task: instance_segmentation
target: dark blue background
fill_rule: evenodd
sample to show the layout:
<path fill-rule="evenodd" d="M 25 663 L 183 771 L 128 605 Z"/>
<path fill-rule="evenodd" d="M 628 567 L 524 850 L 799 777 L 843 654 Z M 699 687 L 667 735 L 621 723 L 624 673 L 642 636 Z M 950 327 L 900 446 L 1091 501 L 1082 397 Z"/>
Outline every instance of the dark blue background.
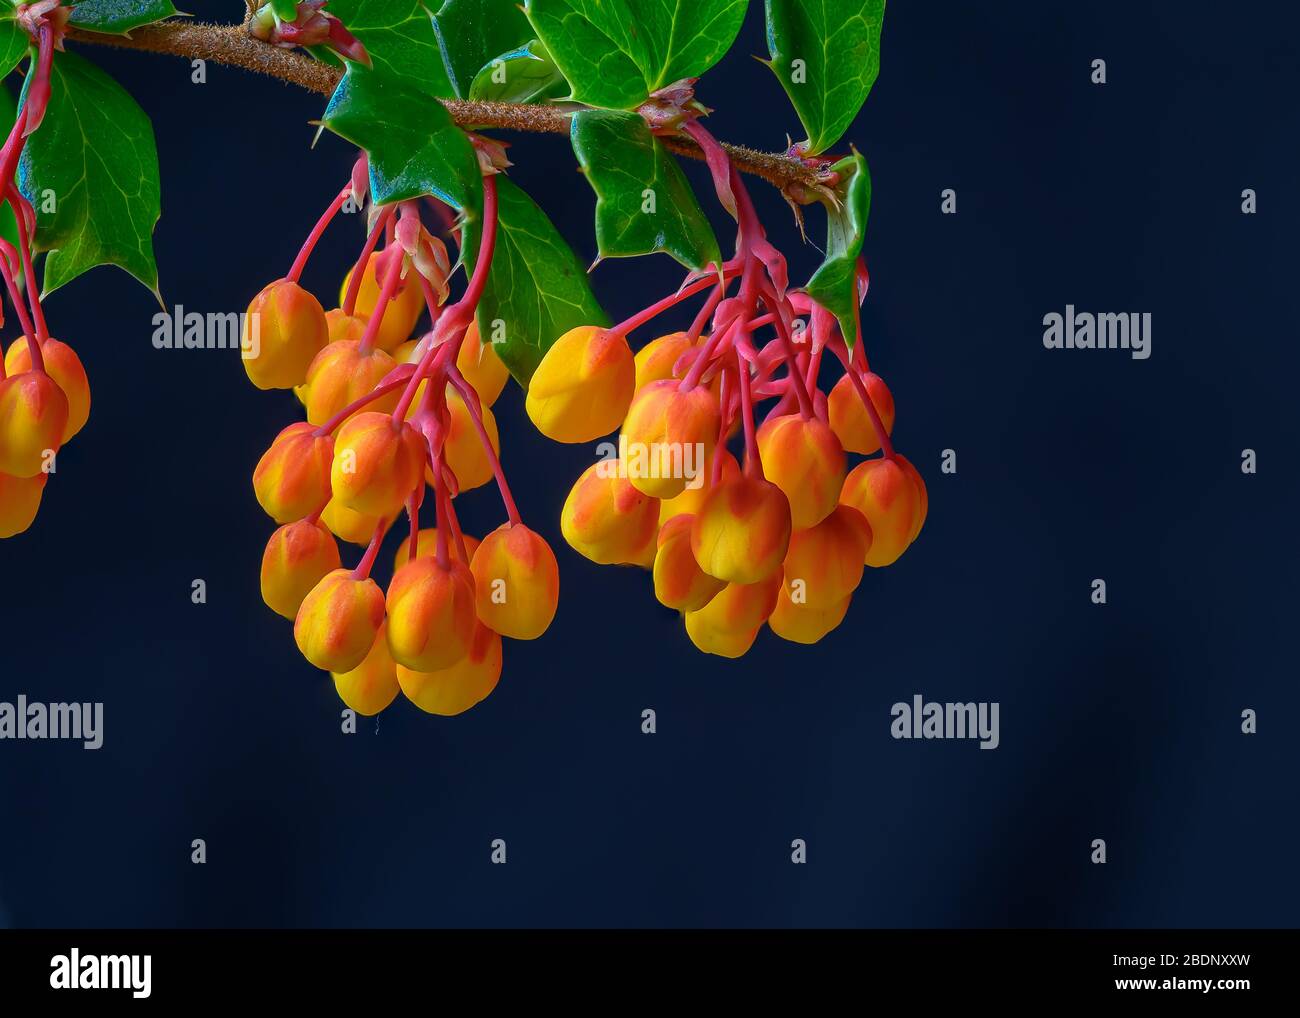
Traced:
<path fill-rule="evenodd" d="M 488 701 L 455 720 L 425 716 L 404 701 L 345 737 L 333 685 L 298 657 L 288 624 L 261 605 L 256 573 L 269 525 L 253 500 L 249 475 L 264 446 L 297 412 L 291 396 L 254 391 L 233 353 L 155 351 L 150 295 L 113 268 L 98 269 L 48 301 L 50 324 L 86 361 L 95 399 L 90 425 L 62 454 L 35 528 L 0 547 L 0 699 L 104 700 L 107 742 L 94 754 L 65 743 L 0 743 L 0 900 L 14 925 L 1293 925 L 1296 920 L 1295 426 L 1296 12 L 1277 4 L 890 4 L 879 82 L 850 136 L 869 157 L 875 190 L 866 250 L 873 280 L 863 315 L 869 353 L 898 399 L 897 443 L 929 480 L 931 516 L 919 540 L 893 568 L 868 573 L 844 625 L 815 648 L 794 647 L 766 634 L 739 663 L 698 655 L 640 571 L 594 567 L 559 539 L 558 508 L 590 451 L 547 443 L 527 424 L 517 388 L 498 403 L 506 465 L 526 518 L 554 543 L 564 579 L 560 614 L 540 642 L 507 645 L 503 680 Z M 308 150 L 321 98 L 215 64 L 198 86 L 182 60 L 85 48 L 155 116 L 165 207 L 156 238 L 165 301 L 199 311 L 235 311 L 286 266 L 349 166 L 348 149 L 332 137 Z M 777 83 L 749 54 L 765 50 L 758 4 L 738 46 L 701 87 L 718 136 L 772 149 L 798 126 Z M 594 255 L 590 196 L 561 137 L 514 138 L 512 176 L 539 199 L 585 260 Z M 912 697 L 1001 702 L 1001 747 L 891 740 L 889 705 Z M 1043 349 L 1041 316 L 1065 306 L 1153 313 L 1154 356 Z M 600 265 L 594 285 L 616 319 L 672 288 L 680 272 L 665 257 Z M 801 281 L 816 263 L 774 191 L 755 183 L 760 208 Z M 361 235 L 356 219 L 333 230 L 305 281 L 328 296 Z M 465 525 L 480 534 L 500 521 L 493 491 L 465 497 Z M 229 19 L 240 5 L 202 3 L 197 14 Z M 939 192 L 956 188 L 960 213 L 940 216 Z M 1110 604 L 1089 603 L 1092 578 L 1106 578 Z M 1259 711 L 1259 735 L 1239 733 L 1244 707 Z M 1259 475 L 1240 473 L 1242 448 L 1259 451 Z M 1244 187 L 1259 191 L 1259 215 L 1240 214 Z M 490 841 L 508 841 L 508 865 L 489 864 Z M 1089 83 L 1092 58 L 1107 60 L 1109 84 Z M 642 708 L 658 711 L 658 735 L 640 734 Z M 1108 865 L 1088 862 L 1094 837 L 1107 839 Z M 208 864 L 190 864 L 191 839 L 207 839 Z M 807 839 L 808 865 L 789 862 L 794 837 Z M 942 449 L 957 450 L 959 473 L 939 473 Z M 208 604 L 190 603 L 192 578 L 207 580 Z"/>

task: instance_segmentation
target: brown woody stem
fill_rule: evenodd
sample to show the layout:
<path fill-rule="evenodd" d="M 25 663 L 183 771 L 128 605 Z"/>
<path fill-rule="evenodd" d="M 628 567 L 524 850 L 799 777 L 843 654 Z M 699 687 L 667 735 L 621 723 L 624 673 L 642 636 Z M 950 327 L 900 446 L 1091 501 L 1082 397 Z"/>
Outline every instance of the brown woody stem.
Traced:
<path fill-rule="evenodd" d="M 244 26 L 177 21 L 136 28 L 129 36 L 107 35 L 69 27 L 67 38 L 81 42 L 207 60 L 268 75 L 326 96 L 332 94 L 341 76 L 341 71 L 295 50 L 284 49 L 251 37 Z M 484 127 L 538 133 L 568 134 L 570 111 L 557 106 L 442 99 L 454 120 L 461 127 Z M 815 168 L 781 153 L 771 153 L 722 143 L 736 169 L 763 178 L 784 191 L 792 184 L 812 188 L 825 183 Z M 684 137 L 664 137 L 666 146 L 680 155 L 702 160 L 704 155 L 696 143 Z"/>

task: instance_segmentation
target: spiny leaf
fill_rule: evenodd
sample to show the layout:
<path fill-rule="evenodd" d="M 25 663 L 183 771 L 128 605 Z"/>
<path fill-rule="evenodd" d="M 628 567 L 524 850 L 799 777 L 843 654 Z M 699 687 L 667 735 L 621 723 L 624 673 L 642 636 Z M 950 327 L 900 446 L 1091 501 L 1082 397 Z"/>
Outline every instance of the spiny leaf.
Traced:
<path fill-rule="evenodd" d="M 519 49 L 501 55 L 484 65 L 471 83 L 469 99 L 519 103 L 534 103 L 563 96 L 567 90 L 567 84 L 545 47 L 540 41 L 533 39 Z"/>
<path fill-rule="evenodd" d="M 440 102 L 377 65 L 373 70 L 351 63 L 331 98 L 322 121 L 325 127 L 368 152 L 373 200 L 381 205 L 430 194 L 468 215 L 477 215 L 482 199 L 481 170 L 471 144 Z"/>
<path fill-rule="evenodd" d="M 572 118 L 571 137 L 574 151 L 598 199 L 596 209 L 596 231 L 599 253 L 603 256 L 633 256 L 664 251 L 690 269 L 701 270 L 712 263 L 722 263 L 718 242 L 691 188 L 672 154 L 652 135 L 639 113 L 590 110 L 579 112 Z"/>
<path fill-rule="evenodd" d="M 463 98 L 469 97 L 472 84 L 481 70 L 494 58 L 516 50 L 525 45 L 535 34 L 515 0 L 446 0 L 433 21 L 455 94 Z"/>
<path fill-rule="evenodd" d="M 74 5 L 68 22 L 73 26 L 91 31 L 109 34 L 125 34 L 138 27 L 160 21 L 178 13 L 171 0 L 82 0 Z"/>
<path fill-rule="evenodd" d="M 526 386 L 546 350 L 565 332 L 582 324 L 608 325 L 608 319 L 591 290 L 582 265 L 543 211 L 526 194 L 503 175 L 497 175 L 499 222 L 491 268 L 486 288 L 477 310 L 478 331 L 485 342 L 496 342 L 494 348 L 520 385 Z M 467 222 L 464 233 L 467 271 L 471 271 L 479 243 L 480 221 Z"/>
<path fill-rule="evenodd" d="M 50 251 L 44 266 L 44 292 L 50 293 L 88 269 L 101 264 L 117 264 L 157 294 L 158 275 L 150 236 L 160 213 L 160 184 L 155 140 L 149 118 L 125 90 L 103 71 L 71 52 L 59 54 L 54 62 L 48 108 L 41 128 L 28 138 L 19 163 L 20 189 L 37 210 L 36 251 Z"/>
<path fill-rule="evenodd" d="M 700 76 L 727 52 L 741 27 L 748 0 L 527 0 L 526 12 L 539 37 L 545 44 L 573 89 L 572 98 L 589 105 L 614 109 L 632 109 L 640 104 L 654 91 L 684 78 Z"/>
<path fill-rule="evenodd" d="M 786 91 L 806 131 L 805 154 L 814 156 L 827 150 L 841 138 L 865 102 L 879 71 L 881 30 L 886 0 L 765 0 L 770 66 Z"/>
<path fill-rule="evenodd" d="M 385 71 L 430 94 L 447 98 L 455 96 L 430 13 L 419 0 L 330 0 L 327 10 L 339 19 L 365 47 L 375 69 Z"/>
<path fill-rule="evenodd" d="M 865 159 L 857 152 L 833 167 L 845 179 L 836 189 L 840 202 L 838 207 L 826 201 L 828 213 L 828 236 L 825 259 L 807 284 L 807 292 L 836 316 L 847 345 L 851 350 L 856 339 L 856 308 L 858 304 L 857 263 L 862 247 L 870 205 L 871 189 L 870 177 Z"/>

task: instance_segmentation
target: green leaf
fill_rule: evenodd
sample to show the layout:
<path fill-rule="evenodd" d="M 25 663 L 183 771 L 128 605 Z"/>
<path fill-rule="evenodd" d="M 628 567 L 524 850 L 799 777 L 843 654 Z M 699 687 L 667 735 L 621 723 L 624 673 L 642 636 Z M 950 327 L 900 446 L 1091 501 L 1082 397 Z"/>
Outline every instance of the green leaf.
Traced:
<path fill-rule="evenodd" d="M 516 0 L 447 0 L 432 20 L 455 94 L 467 98 L 477 75 L 492 59 L 520 48 L 535 36 Z"/>
<path fill-rule="evenodd" d="M 650 93 L 684 78 L 701 76 L 727 52 L 741 27 L 748 0 L 527 0 L 526 14 L 573 89 L 572 98 L 589 105 L 614 109 L 631 109 L 643 103 Z"/>
<path fill-rule="evenodd" d="M 470 87 L 468 99 L 520 103 L 534 103 L 563 96 L 567 90 L 567 83 L 542 43 L 534 39 L 519 49 L 503 54 L 484 65 L 475 77 Z"/>
<path fill-rule="evenodd" d="M 808 293 L 837 317 L 847 345 L 851 351 L 856 338 L 856 311 L 858 300 L 856 273 L 857 263 L 862 248 L 870 204 L 871 190 L 870 176 L 865 159 L 857 152 L 835 165 L 834 170 L 847 178 L 836 189 L 840 203 L 837 208 L 828 203 L 828 236 L 826 258 L 806 285 Z"/>
<path fill-rule="evenodd" d="M 102 70 L 73 53 L 60 53 L 54 62 L 48 108 L 40 128 L 28 138 L 19 163 L 20 189 L 37 211 L 36 251 L 49 251 L 44 267 L 44 292 L 48 294 L 92 267 L 107 263 L 120 266 L 157 294 L 158 275 L 150 236 L 160 214 L 159 166 L 152 127 L 148 116 L 122 87 Z"/>
<path fill-rule="evenodd" d="M 369 157 L 371 190 L 375 203 L 385 204 L 431 194 L 467 215 L 476 215 L 482 200 L 481 170 L 471 144 L 441 102 L 377 66 L 374 70 L 352 63 L 329 101 L 322 123 L 325 127 L 367 151 Z"/>
<path fill-rule="evenodd" d="M 276 16 L 282 21 L 294 22 L 297 17 L 297 0 L 270 0 L 271 7 Z"/>
<path fill-rule="evenodd" d="M 523 191 L 502 175 L 497 175 L 499 221 L 492 263 L 485 291 L 476 311 L 479 330 L 485 341 L 496 341 L 495 349 L 520 385 L 526 386 L 546 350 L 565 332 L 582 324 L 609 325 L 608 319 L 591 290 L 585 270 L 544 212 Z M 464 230 L 467 271 L 471 271 L 478 247 L 481 224 L 476 218 Z"/>
<path fill-rule="evenodd" d="M 712 263 L 721 264 L 721 255 L 715 235 L 679 165 L 660 141 L 653 136 L 638 113 L 593 110 L 576 113 L 571 121 L 571 139 L 576 156 L 597 196 L 596 231 L 599 253 L 603 256 L 633 256 L 664 251 L 690 269 L 700 270 Z"/>
<path fill-rule="evenodd" d="M 430 94 L 442 97 L 452 97 L 456 94 L 451 84 L 430 13 L 419 0 L 330 0 L 327 10 L 346 26 L 365 47 L 375 69 L 385 71 Z"/>
<path fill-rule="evenodd" d="M 125 34 L 138 27 L 159 21 L 176 14 L 176 9 L 170 0 L 82 0 L 74 5 L 69 21 L 71 25 L 86 30 L 109 34 Z"/>
<path fill-rule="evenodd" d="M 0 208 L 0 236 L 16 246 L 19 242 L 16 222 L 12 206 L 6 203 Z M 17 113 L 17 105 L 9 89 L 0 83 L 0 123 L 11 124 L 15 121 Z"/>
<path fill-rule="evenodd" d="M 0 17 L 0 77 L 6 76 L 27 56 L 31 43 L 30 37 L 13 19 L 12 10 L 6 10 Z"/>
<path fill-rule="evenodd" d="M 865 102 L 879 71 L 880 38 L 886 0 L 766 0 L 768 47 L 772 59 L 769 65 L 784 87 L 806 131 L 805 155 L 819 155 L 838 142 Z"/>

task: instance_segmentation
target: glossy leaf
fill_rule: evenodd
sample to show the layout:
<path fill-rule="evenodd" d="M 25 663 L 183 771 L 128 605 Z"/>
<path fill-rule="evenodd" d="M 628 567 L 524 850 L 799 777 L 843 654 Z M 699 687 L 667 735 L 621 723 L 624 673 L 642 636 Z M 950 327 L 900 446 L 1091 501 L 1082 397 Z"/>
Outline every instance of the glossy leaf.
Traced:
<path fill-rule="evenodd" d="M 369 157 L 371 189 L 374 201 L 380 205 L 430 194 L 463 212 L 474 215 L 481 205 L 482 183 L 478 160 L 470 143 L 441 102 L 377 66 L 374 70 L 352 63 L 329 101 L 322 123 L 328 129 L 367 151 Z"/>
<path fill-rule="evenodd" d="M 445 0 L 434 19 L 434 28 L 440 43 L 453 89 L 458 97 L 469 97 L 472 84 L 481 70 L 493 59 L 521 48 L 536 35 L 515 0 Z"/>
<path fill-rule="evenodd" d="M 879 71 L 881 30 L 886 0 L 766 0 L 768 47 L 772 59 L 768 65 L 781 81 L 808 135 L 803 147 L 807 155 L 821 154 L 839 141 L 865 102 Z"/>
<path fill-rule="evenodd" d="M 590 105 L 615 109 L 632 109 L 640 104 L 654 91 L 684 78 L 701 76 L 727 52 L 741 27 L 748 0 L 527 0 L 525 12 L 571 86 L 573 99 Z"/>
<path fill-rule="evenodd" d="M 297 14 L 297 0 L 270 0 L 271 7 L 276 16 L 283 21 L 292 22 L 296 20 Z"/>
<path fill-rule="evenodd" d="M 572 117 L 571 137 L 574 151 L 596 195 L 596 234 L 600 256 L 633 256 L 664 251 L 692 270 L 722 262 L 719 247 L 711 227 L 675 158 L 651 132 L 637 112 L 583 111 Z"/>
<path fill-rule="evenodd" d="M 128 93 L 101 69 L 68 51 L 54 60 L 49 105 L 41 128 L 28 138 L 19 163 L 20 190 L 38 211 L 35 250 L 50 252 L 44 264 L 44 292 L 51 292 L 92 267 L 103 264 L 117 264 L 157 293 L 158 278 L 151 237 L 160 213 L 159 169 L 153 131 L 149 118 Z"/>
<path fill-rule="evenodd" d="M 12 244 L 17 245 L 19 241 L 14 213 L 11 205 L 5 203 L 0 209 L 0 235 Z M 12 124 L 15 120 L 17 112 L 17 105 L 10 90 L 0 83 L 0 123 L 7 124 Z"/>
<path fill-rule="evenodd" d="M 341 21 L 365 47 L 376 70 L 383 71 L 405 80 L 408 85 L 440 97 L 455 97 L 430 12 L 419 0 L 330 0 L 327 10 Z"/>
<path fill-rule="evenodd" d="M 584 268 L 544 212 L 525 193 L 504 176 L 498 174 L 499 224 L 490 275 L 476 314 L 481 338 L 497 343 L 494 348 L 520 385 L 526 386 L 546 350 L 566 331 L 582 324 L 608 325 L 608 319 L 592 292 Z M 466 224 L 465 238 L 467 270 L 471 271 L 479 240 L 478 218 Z"/>
<path fill-rule="evenodd" d="M 138 27 L 156 22 L 174 15 L 178 12 L 170 0 L 82 0 L 73 6 L 69 23 L 78 28 L 108 34 L 125 34 Z"/>
<path fill-rule="evenodd" d="M 519 103 L 534 103 L 564 96 L 568 90 L 565 80 L 543 44 L 534 38 L 521 48 L 499 56 L 483 66 L 472 82 L 469 93 L 469 99 Z"/>
<path fill-rule="evenodd" d="M 864 157 L 857 153 L 835 165 L 834 169 L 847 178 L 836 189 L 841 204 L 836 208 L 828 204 L 828 236 L 825 259 L 807 284 L 809 294 L 836 315 L 846 342 L 851 350 L 856 338 L 856 308 L 859 303 L 856 272 L 858 259 L 861 252 L 870 205 L 871 187 L 869 172 Z"/>
<path fill-rule="evenodd" d="M 30 37 L 13 19 L 13 10 L 4 10 L 0 15 L 0 77 L 6 76 L 27 56 L 31 43 Z"/>

